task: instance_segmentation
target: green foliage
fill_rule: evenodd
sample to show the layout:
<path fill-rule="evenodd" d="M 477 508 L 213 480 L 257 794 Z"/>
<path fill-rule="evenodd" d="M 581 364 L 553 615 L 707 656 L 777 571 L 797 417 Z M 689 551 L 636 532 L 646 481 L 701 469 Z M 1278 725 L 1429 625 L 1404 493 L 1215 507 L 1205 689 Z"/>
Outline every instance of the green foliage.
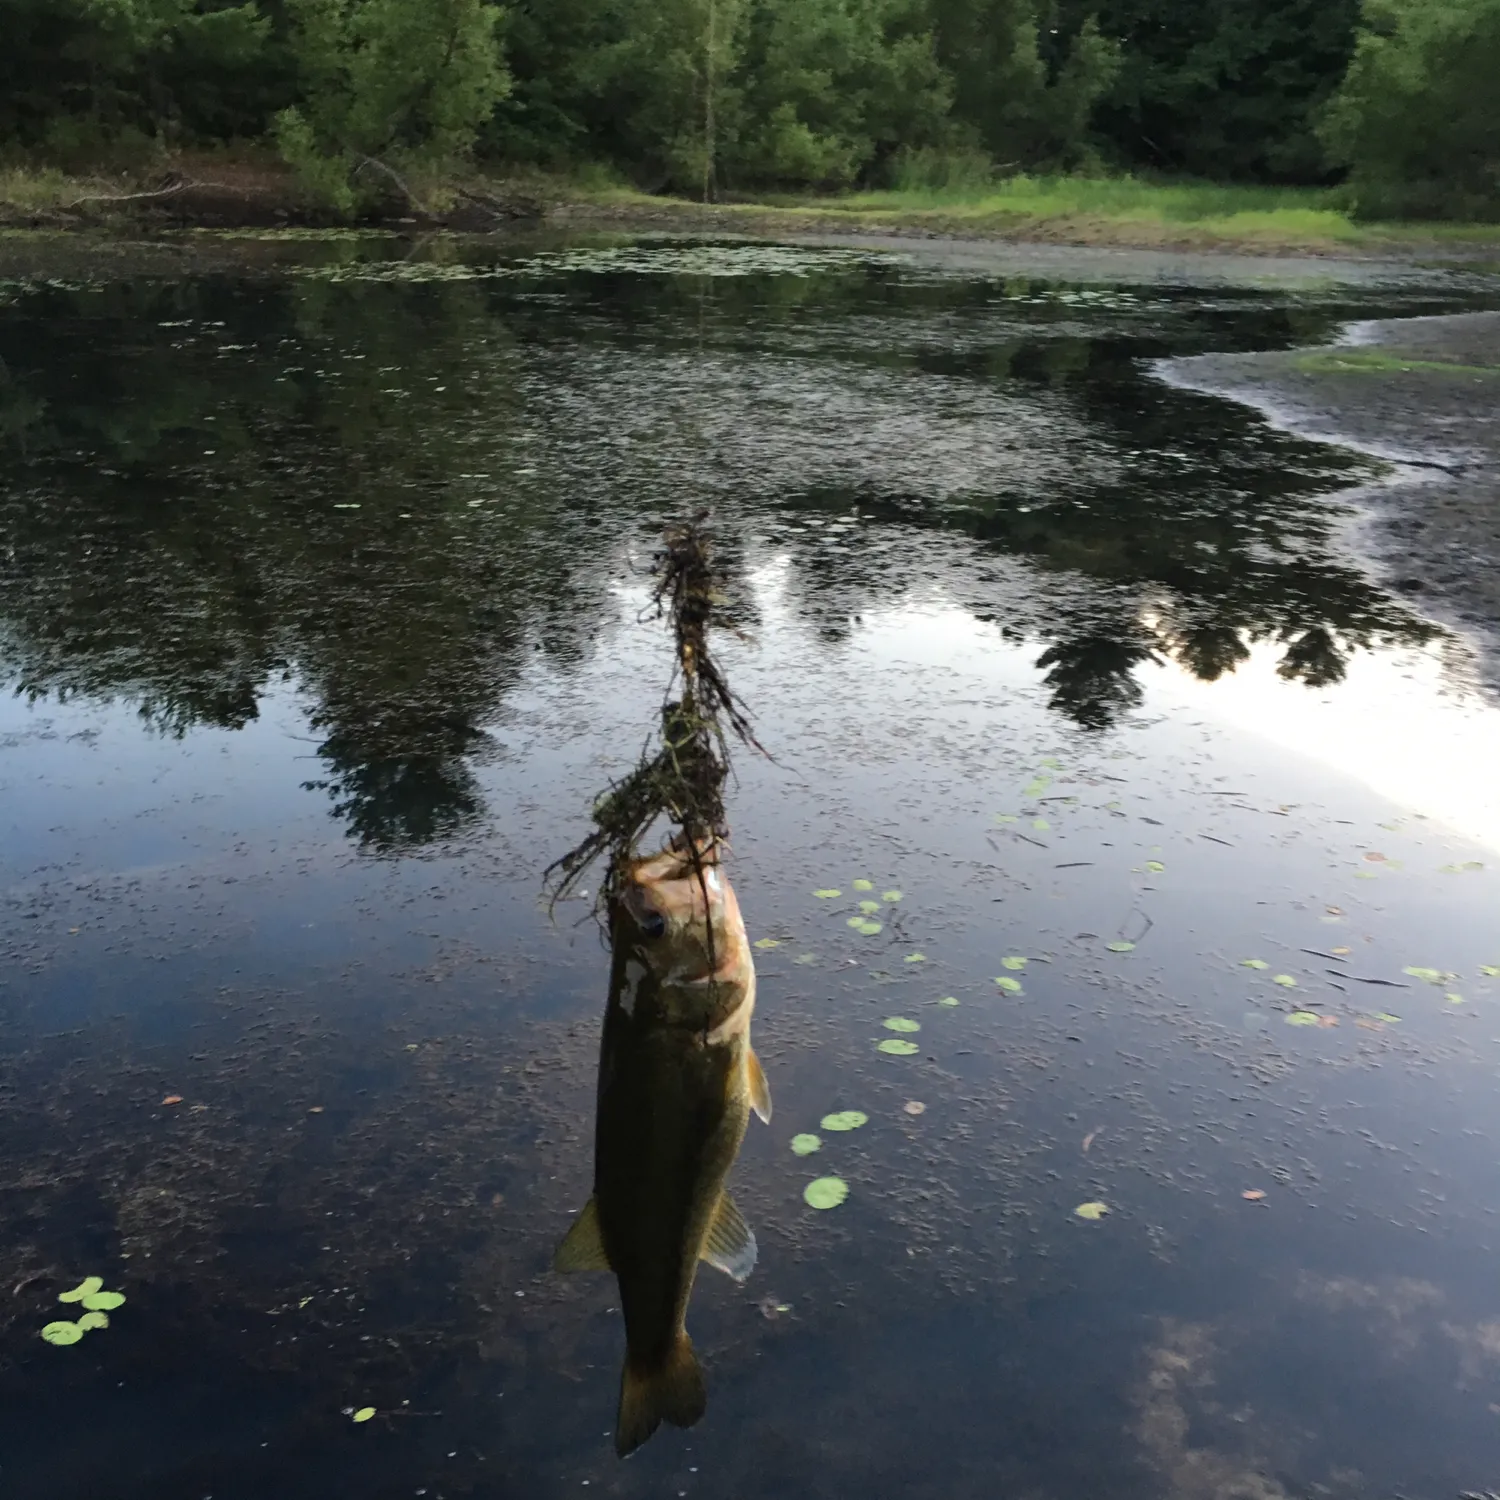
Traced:
<path fill-rule="evenodd" d="M 276 144 L 312 193 L 346 213 L 361 195 L 376 195 L 397 180 L 392 163 L 406 167 L 444 164 L 468 154 L 484 121 L 509 87 L 496 33 L 499 11 L 482 0 L 288 0 L 300 77 L 299 101 L 276 116 Z"/>
<path fill-rule="evenodd" d="M 1351 197 L 1360 216 L 1417 215 L 1438 218 L 1493 218 L 1500 210 L 1500 110 L 1496 104 L 1500 75 L 1500 0 L 1367 0 L 1356 52 L 1345 81 L 1327 110 L 1322 129 L 1334 158 L 1351 169 Z"/>

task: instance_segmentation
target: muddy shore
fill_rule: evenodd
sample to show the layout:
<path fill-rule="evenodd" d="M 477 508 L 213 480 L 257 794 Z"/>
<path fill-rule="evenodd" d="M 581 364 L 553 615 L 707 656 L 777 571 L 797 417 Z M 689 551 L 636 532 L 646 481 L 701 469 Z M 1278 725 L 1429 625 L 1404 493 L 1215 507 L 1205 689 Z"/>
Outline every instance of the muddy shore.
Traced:
<path fill-rule="evenodd" d="M 1386 479 L 1342 497 L 1357 507 L 1349 542 L 1381 580 L 1466 637 L 1475 649 L 1477 672 L 1486 692 L 1500 694 L 1500 312 L 1352 323 L 1337 344 L 1312 349 L 1246 354 L 1216 354 L 1164 361 L 1158 371 L 1174 384 L 1243 401 L 1259 409 L 1274 425 L 1318 440 L 1342 444 L 1381 458 L 1392 466 Z"/>

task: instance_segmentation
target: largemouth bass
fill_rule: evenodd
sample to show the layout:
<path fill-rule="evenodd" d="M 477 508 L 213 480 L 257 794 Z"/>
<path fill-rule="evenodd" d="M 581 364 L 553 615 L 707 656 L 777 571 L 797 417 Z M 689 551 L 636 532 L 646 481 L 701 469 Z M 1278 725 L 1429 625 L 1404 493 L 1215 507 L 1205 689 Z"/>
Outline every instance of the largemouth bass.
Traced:
<path fill-rule="evenodd" d="M 611 1270 L 617 1278 L 627 1336 L 615 1438 L 616 1453 L 629 1454 L 666 1421 L 687 1428 L 702 1416 L 707 1401 L 702 1373 L 684 1322 L 700 1259 L 743 1281 L 756 1263 L 756 1241 L 724 1187 L 753 1110 L 768 1122 L 772 1109 L 765 1077 L 750 1045 L 749 1025 L 755 997 L 754 963 L 738 904 L 713 850 L 703 856 L 701 882 L 687 853 L 669 849 L 631 865 L 609 915 L 613 960 L 599 1065 L 593 1194 L 554 1255 L 556 1270 Z"/>

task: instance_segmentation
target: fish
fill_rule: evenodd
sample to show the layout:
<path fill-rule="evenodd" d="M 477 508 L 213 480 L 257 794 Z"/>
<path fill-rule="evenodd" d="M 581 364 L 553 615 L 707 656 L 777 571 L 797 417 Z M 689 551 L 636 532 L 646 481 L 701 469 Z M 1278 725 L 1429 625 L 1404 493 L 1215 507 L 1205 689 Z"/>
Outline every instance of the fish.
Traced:
<path fill-rule="evenodd" d="M 623 1457 L 644 1443 L 664 1420 L 682 1428 L 696 1424 L 707 1406 L 703 1373 L 684 1323 L 700 1259 L 743 1282 L 755 1266 L 757 1241 L 724 1186 L 753 1113 L 769 1123 L 772 1103 L 763 1070 L 751 1047 L 749 1027 L 755 1000 L 754 961 L 736 896 L 721 868 L 717 844 L 702 852 L 697 871 L 689 849 L 671 845 L 657 854 L 635 860 L 623 872 L 608 914 L 613 959 L 598 1071 L 593 1194 L 554 1253 L 557 1271 L 609 1270 L 617 1279 L 627 1339 L 615 1434 L 616 1453 Z"/>

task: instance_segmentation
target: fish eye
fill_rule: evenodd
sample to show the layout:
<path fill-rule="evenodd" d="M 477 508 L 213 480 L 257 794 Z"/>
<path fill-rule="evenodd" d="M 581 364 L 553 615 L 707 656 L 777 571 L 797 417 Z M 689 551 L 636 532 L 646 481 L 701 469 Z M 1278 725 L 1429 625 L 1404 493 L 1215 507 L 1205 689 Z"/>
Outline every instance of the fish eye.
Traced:
<path fill-rule="evenodd" d="M 653 911 L 638 920 L 638 925 L 645 936 L 655 939 L 664 936 L 667 926 L 665 917 L 658 912 Z"/>

